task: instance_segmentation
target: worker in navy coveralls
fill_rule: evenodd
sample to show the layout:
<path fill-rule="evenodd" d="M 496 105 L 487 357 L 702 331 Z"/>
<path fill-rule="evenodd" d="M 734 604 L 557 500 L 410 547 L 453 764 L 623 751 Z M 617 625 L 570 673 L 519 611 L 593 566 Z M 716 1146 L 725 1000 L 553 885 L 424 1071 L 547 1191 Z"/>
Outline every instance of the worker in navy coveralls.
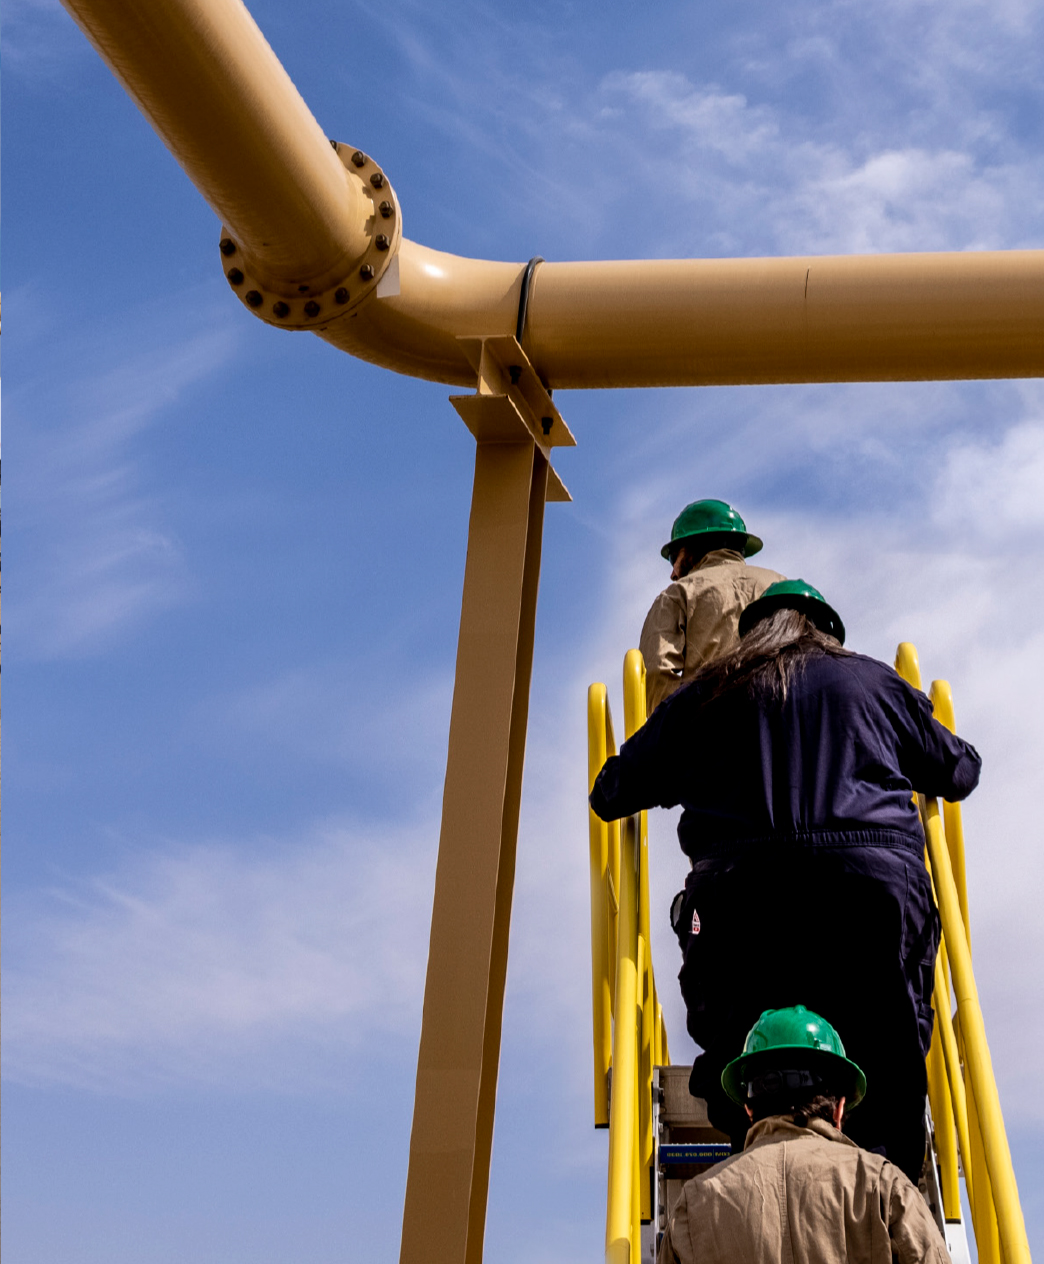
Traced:
<path fill-rule="evenodd" d="M 683 806 L 677 834 L 693 868 L 672 907 L 672 922 L 684 954 L 680 979 L 690 1035 L 704 1051 L 692 1067 L 691 1092 L 707 1100 L 711 1121 L 741 1145 L 747 1117 L 720 1089 L 721 1070 L 762 1010 L 805 1004 L 843 1031 L 851 1055 L 865 1070 L 872 1088 L 850 1127 L 853 1140 L 883 1153 L 916 1182 L 924 1157 L 925 1064 L 933 1023 L 931 996 L 940 925 L 924 860 L 924 836 L 912 793 L 962 801 L 978 783 L 981 762 L 976 750 L 934 720 L 929 700 L 880 661 L 845 651 L 842 621 L 815 589 L 800 580 L 775 583 L 743 612 L 740 643 L 659 706 L 646 723 L 605 765 L 591 793 L 591 808 L 606 821 L 654 806 Z"/>

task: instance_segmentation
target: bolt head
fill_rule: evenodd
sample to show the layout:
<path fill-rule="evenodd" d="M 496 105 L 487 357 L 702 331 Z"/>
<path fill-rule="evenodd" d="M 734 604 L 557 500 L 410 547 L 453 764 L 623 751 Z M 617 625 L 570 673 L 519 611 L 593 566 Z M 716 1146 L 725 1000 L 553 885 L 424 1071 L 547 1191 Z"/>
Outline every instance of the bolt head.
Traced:
<path fill-rule="evenodd" d="M 384 234 L 377 234 L 375 241 L 376 248 L 381 251 L 387 251 L 390 246 L 390 240 L 388 236 Z"/>
<path fill-rule="evenodd" d="M 280 300 L 273 305 L 273 312 L 276 317 L 281 318 L 285 318 L 290 312 L 290 305 L 284 301 Z"/>
<path fill-rule="evenodd" d="M 374 188 L 379 189 L 383 187 L 386 180 L 380 171 L 375 171 L 370 177 L 370 183 Z"/>
<path fill-rule="evenodd" d="M 343 305 L 348 302 L 350 295 L 348 289 L 344 287 L 339 287 L 335 292 L 334 297 L 336 304 Z"/>
<path fill-rule="evenodd" d="M 226 274 L 227 278 L 231 285 L 236 286 L 240 285 L 244 280 L 244 274 L 238 267 L 232 267 Z"/>
<path fill-rule="evenodd" d="M 392 203 L 388 200 L 384 200 L 379 205 L 378 209 L 382 217 L 386 219 L 392 217 L 394 210 Z"/>
<path fill-rule="evenodd" d="M 317 316 L 321 311 L 320 304 L 314 300 L 309 300 L 304 306 L 304 310 L 307 316 L 312 317 Z"/>
<path fill-rule="evenodd" d="M 230 238 L 225 238 L 220 241 L 219 246 L 222 254 L 226 256 L 230 256 L 234 254 L 237 248 L 235 242 Z"/>
<path fill-rule="evenodd" d="M 245 296 L 245 300 L 253 309 L 261 306 L 263 302 L 263 296 L 258 290 L 249 290 Z"/>
<path fill-rule="evenodd" d="M 374 270 L 372 266 L 368 264 L 364 264 L 360 269 L 360 276 L 364 281 L 368 281 L 374 277 Z"/>
<path fill-rule="evenodd" d="M 367 160 L 366 156 L 362 151 L 356 150 L 352 155 L 351 161 L 358 169 L 365 165 Z"/>

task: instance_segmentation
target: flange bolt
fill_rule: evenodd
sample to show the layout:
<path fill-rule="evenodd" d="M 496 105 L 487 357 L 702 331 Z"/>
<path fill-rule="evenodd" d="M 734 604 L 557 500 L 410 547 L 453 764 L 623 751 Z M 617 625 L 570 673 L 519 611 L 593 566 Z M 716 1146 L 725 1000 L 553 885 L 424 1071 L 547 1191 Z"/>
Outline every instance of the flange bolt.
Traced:
<path fill-rule="evenodd" d="M 382 217 L 386 219 L 392 217 L 394 209 L 392 204 L 389 200 L 384 200 L 379 205 L 379 211 Z"/>
<path fill-rule="evenodd" d="M 388 236 L 384 234 L 377 234 L 375 241 L 376 248 L 380 251 L 387 251 L 390 246 L 390 240 Z"/>
<path fill-rule="evenodd" d="M 245 296 L 245 300 L 253 309 L 261 306 L 263 302 L 263 296 L 258 290 L 249 290 Z"/>
<path fill-rule="evenodd" d="M 309 300 L 304 306 L 304 310 L 307 316 L 314 317 L 320 313 L 321 308 L 319 303 L 314 300 Z"/>
<path fill-rule="evenodd" d="M 233 267 L 226 274 L 229 282 L 234 286 L 241 285 L 244 279 L 244 274 L 239 268 Z"/>
<path fill-rule="evenodd" d="M 276 317 L 283 318 L 290 314 L 290 309 L 289 304 L 280 300 L 273 305 L 273 312 Z"/>
<path fill-rule="evenodd" d="M 372 266 L 368 264 L 364 264 L 360 269 L 360 276 L 364 281 L 368 281 L 372 279 L 374 275 L 374 270 Z"/>
<path fill-rule="evenodd" d="M 370 178 L 370 183 L 374 188 L 379 189 L 383 187 L 386 180 L 380 171 L 375 171 Z"/>
<path fill-rule="evenodd" d="M 335 292 L 334 297 L 336 304 L 343 305 L 348 302 L 350 295 L 348 289 L 344 287 L 340 287 Z"/>
<path fill-rule="evenodd" d="M 366 156 L 362 151 L 356 150 L 352 155 L 352 162 L 358 169 L 365 165 L 367 160 Z"/>
<path fill-rule="evenodd" d="M 219 244 L 220 249 L 223 255 L 230 256 L 234 254 L 237 248 L 235 242 L 230 238 L 223 238 Z"/>

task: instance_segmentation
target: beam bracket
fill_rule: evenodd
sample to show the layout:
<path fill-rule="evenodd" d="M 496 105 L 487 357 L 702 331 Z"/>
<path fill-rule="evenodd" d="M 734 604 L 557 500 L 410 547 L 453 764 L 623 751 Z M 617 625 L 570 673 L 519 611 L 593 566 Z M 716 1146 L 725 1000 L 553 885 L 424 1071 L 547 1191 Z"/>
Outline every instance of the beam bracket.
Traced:
<path fill-rule="evenodd" d="M 576 446 L 576 441 L 532 364 L 514 336 L 499 334 L 477 337 L 462 337 L 458 339 L 477 374 L 477 392 L 471 395 L 450 396 L 450 401 L 476 439 L 482 443 L 516 443 L 530 439 L 549 463 L 547 501 L 567 502 L 572 499 L 559 476 L 550 465 L 550 448 Z"/>

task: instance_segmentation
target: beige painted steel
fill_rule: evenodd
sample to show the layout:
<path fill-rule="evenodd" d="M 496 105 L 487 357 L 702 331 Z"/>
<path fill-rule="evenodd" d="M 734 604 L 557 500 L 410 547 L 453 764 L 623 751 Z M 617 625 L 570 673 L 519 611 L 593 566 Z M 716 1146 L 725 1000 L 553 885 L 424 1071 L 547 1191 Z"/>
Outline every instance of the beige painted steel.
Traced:
<path fill-rule="evenodd" d="M 251 261 L 274 289 L 279 281 L 320 287 L 343 277 L 369 244 L 364 223 L 370 213 L 358 182 L 350 178 L 300 94 L 240 0 L 63 0 L 64 5 Z"/>
<path fill-rule="evenodd" d="M 524 346 L 539 375 L 553 388 L 626 387 L 1044 376 L 1044 251 L 1032 251 L 763 259 L 542 263 L 533 274 Z M 338 282 L 366 250 L 366 206 L 356 181 L 337 160 L 317 123 L 240 0 L 63 0 L 67 7 L 257 268 L 271 277 L 271 288 L 301 282 L 319 288 Z M 397 254 L 398 280 L 315 332 L 346 352 L 399 372 L 449 383 L 472 384 L 474 372 L 459 337 L 515 333 L 523 264 L 471 260 L 403 240 Z"/>
<path fill-rule="evenodd" d="M 401 1264 L 478 1264 L 482 1256 L 529 691 L 543 515 L 549 465 L 530 438 L 521 443 L 478 442 L 426 985 L 401 1251 Z"/>
<path fill-rule="evenodd" d="M 586 263 L 542 263 L 533 276 L 523 345 L 538 374 L 554 389 L 1044 376 L 1044 251 L 995 252 L 748 259 L 665 260 Z M 319 334 L 345 351 L 389 368 L 442 381 L 469 382 L 474 378 L 453 343 L 459 335 L 514 330 L 522 265 L 483 262 L 437 252 L 404 239 L 400 251 L 400 294 L 363 306 L 358 320 L 333 323 Z"/>

